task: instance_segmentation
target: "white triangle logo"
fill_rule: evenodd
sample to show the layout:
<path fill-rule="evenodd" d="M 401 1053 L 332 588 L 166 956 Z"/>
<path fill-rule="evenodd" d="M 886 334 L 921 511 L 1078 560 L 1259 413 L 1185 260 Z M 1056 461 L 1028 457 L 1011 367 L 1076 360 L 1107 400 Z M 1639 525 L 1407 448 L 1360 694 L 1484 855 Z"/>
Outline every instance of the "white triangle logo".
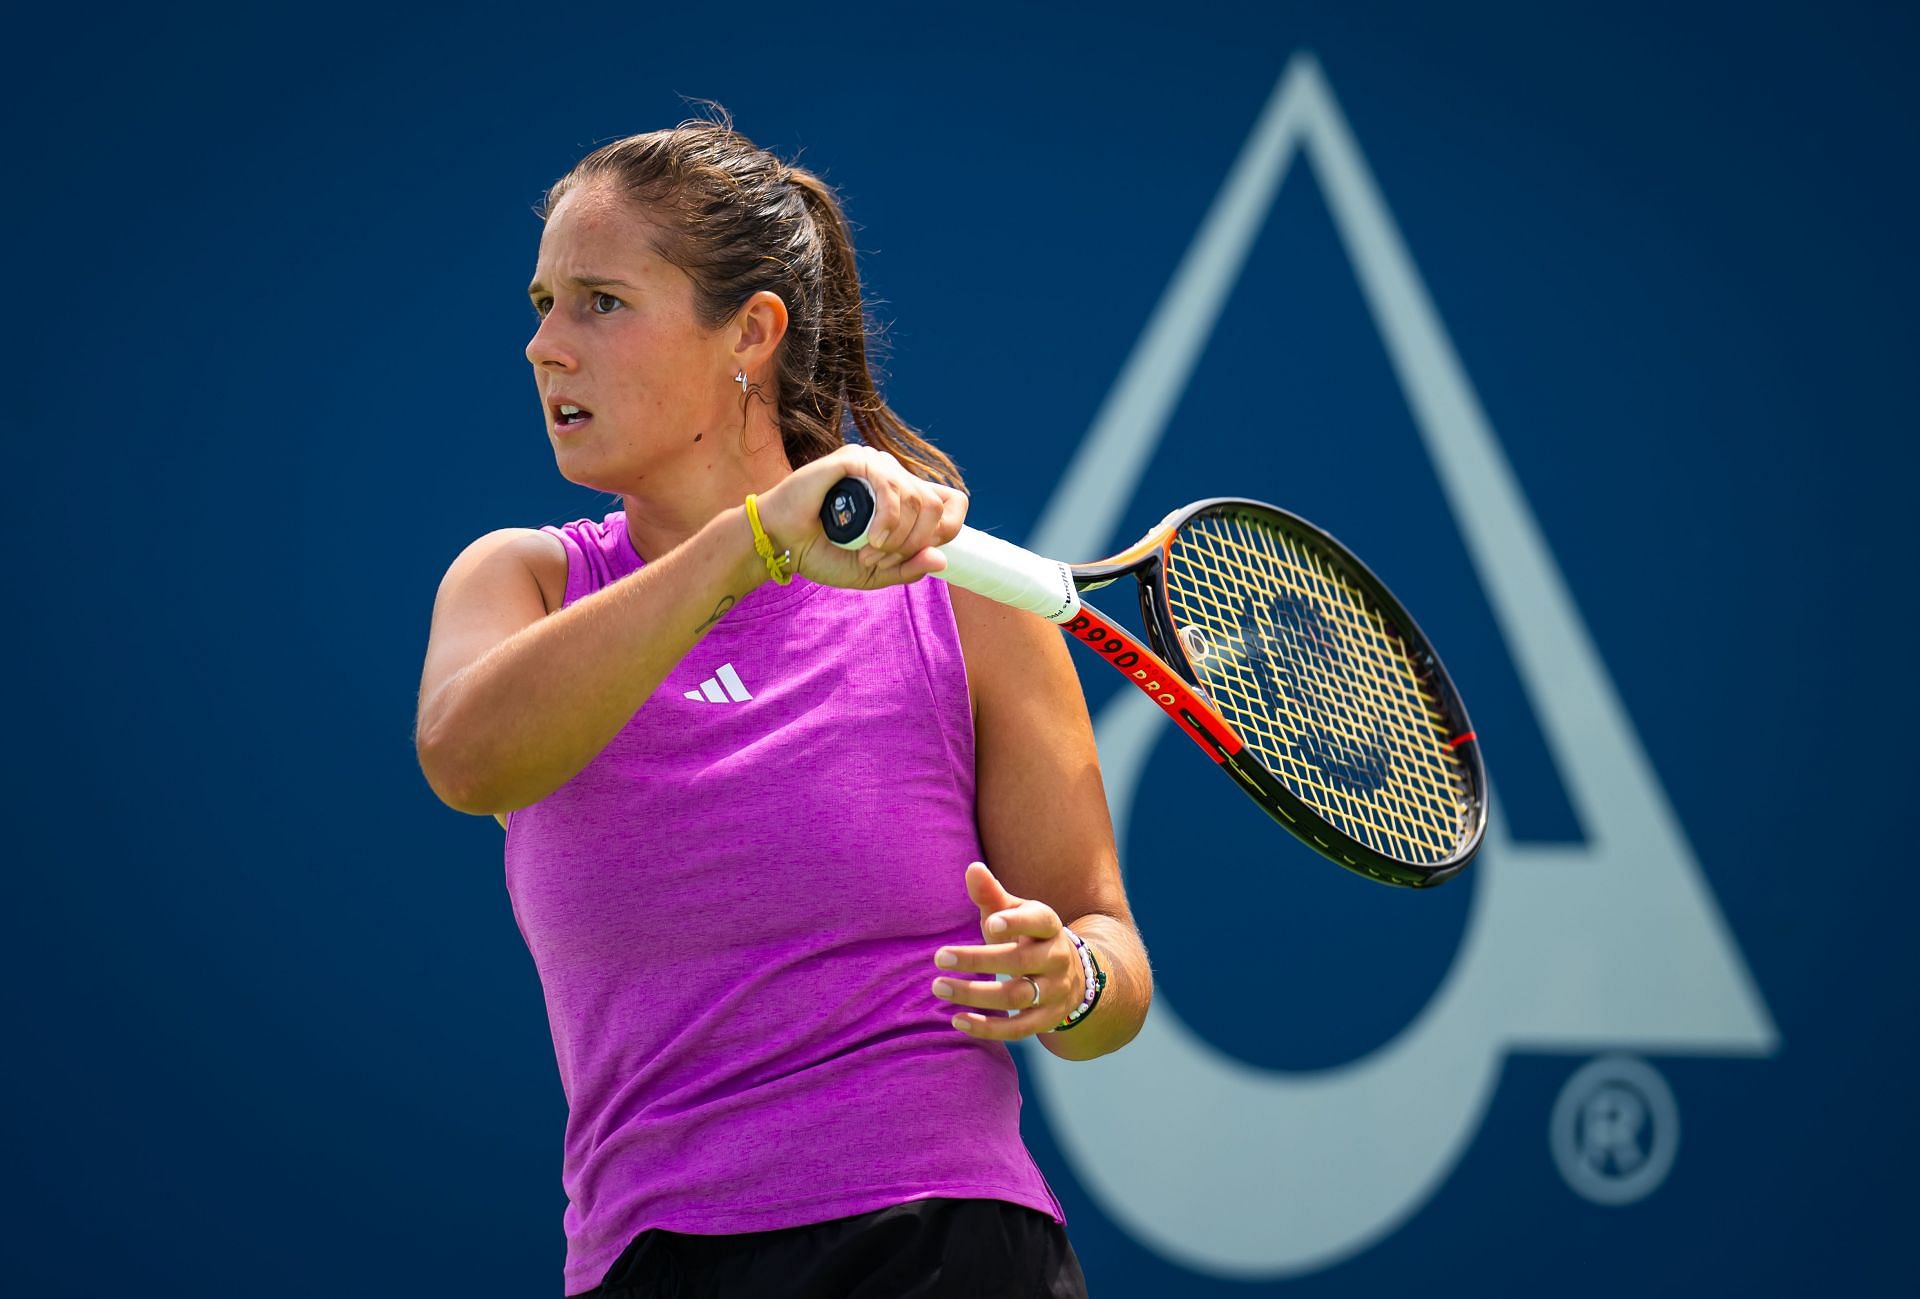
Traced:
<path fill-rule="evenodd" d="M 752 698 L 731 663 L 725 663 L 718 668 L 713 676 L 702 682 L 699 689 L 684 692 L 683 697 L 696 702 L 711 703 L 743 702 Z"/>
<path fill-rule="evenodd" d="M 1023 1042 L 1023 1059 L 1054 1137 L 1103 1211 L 1141 1242 L 1196 1272 L 1250 1280 L 1310 1273 L 1366 1249 L 1418 1210 L 1440 1186 L 1476 1133 L 1507 1052 L 1585 1053 L 1598 1050 L 1769 1055 L 1779 1035 L 1701 874 L 1694 855 L 1346 122 L 1314 58 L 1292 59 L 1028 544 L 1042 555 L 1104 554 L 1295 157 L 1305 151 L 1587 841 L 1578 845 L 1515 843 L 1494 800 L 1462 949 L 1420 1016 L 1365 1058 L 1311 1073 L 1263 1070 L 1225 1056 L 1189 1030 L 1163 992 L 1132 1045 L 1094 1062 L 1068 1063 Z M 1115 827 L 1122 833 L 1150 749 L 1173 734 L 1150 700 L 1122 690 L 1095 724 Z"/>

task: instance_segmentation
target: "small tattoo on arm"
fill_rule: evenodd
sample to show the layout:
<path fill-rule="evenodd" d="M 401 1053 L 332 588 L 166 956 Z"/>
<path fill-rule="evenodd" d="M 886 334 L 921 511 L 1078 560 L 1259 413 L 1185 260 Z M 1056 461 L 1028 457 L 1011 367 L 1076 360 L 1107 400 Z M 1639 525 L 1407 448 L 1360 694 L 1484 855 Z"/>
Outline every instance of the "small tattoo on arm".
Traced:
<path fill-rule="evenodd" d="M 737 602 L 737 596 L 729 595 L 721 599 L 710 616 L 696 629 L 696 635 L 703 634 L 718 622 Z"/>

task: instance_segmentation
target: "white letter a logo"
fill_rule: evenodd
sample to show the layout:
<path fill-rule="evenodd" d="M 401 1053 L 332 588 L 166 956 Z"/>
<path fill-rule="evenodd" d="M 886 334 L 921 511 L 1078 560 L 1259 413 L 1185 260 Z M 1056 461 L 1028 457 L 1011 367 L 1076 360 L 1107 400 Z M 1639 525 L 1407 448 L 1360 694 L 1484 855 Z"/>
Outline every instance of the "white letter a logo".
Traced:
<path fill-rule="evenodd" d="M 1778 1036 L 1553 558 L 1317 63 L 1305 55 L 1293 59 L 1028 544 L 1043 555 L 1104 554 L 1293 160 L 1304 148 L 1587 841 L 1573 846 L 1514 843 L 1494 803 L 1462 950 L 1420 1016 L 1369 1055 L 1337 1068 L 1295 1074 L 1258 1069 L 1230 1058 L 1191 1032 L 1162 993 L 1135 1043 L 1098 1061 L 1071 1064 L 1026 1046 L 1022 1057 L 1053 1134 L 1103 1211 L 1144 1244 L 1198 1272 L 1251 1279 L 1312 1272 L 1368 1247 L 1417 1210 L 1440 1185 L 1476 1132 L 1506 1052 L 1581 1052 L 1620 1048 L 1669 1053 L 1770 1054 Z M 1148 699 L 1121 690 L 1096 721 L 1115 830 L 1125 834 L 1134 791 L 1152 746 L 1173 734 Z"/>

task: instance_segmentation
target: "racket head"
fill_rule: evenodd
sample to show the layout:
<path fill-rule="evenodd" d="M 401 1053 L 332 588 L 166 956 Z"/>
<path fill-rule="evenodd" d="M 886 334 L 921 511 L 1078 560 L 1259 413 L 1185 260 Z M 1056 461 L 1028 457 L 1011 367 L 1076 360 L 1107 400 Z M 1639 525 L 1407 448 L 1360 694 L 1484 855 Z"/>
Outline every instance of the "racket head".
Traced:
<path fill-rule="evenodd" d="M 1344 545 L 1308 521 L 1264 502 L 1216 497 L 1183 508 L 1152 531 L 1153 554 L 1125 556 L 1140 578 L 1143 616 L 1152 648 L 1201 692 L 1245 747 L 1224 764 L 1247 792 L 1306 845 L 1349 870 L 1380 882 L 1409 887 L 1431 887 L 1459 873 L 1476 855 L 1484 834 L 1487 804 L 1483 759 L 1461 696 L 1429 640 L 1387 586 Z"/>

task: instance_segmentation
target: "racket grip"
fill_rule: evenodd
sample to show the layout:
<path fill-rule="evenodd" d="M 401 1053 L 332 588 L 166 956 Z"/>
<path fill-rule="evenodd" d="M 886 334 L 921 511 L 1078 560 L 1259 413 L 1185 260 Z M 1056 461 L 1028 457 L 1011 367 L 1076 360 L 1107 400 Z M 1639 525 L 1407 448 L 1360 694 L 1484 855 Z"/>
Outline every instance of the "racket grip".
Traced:
<path fill-rule="evenodd" d="M 1004 604 L 1036 614 L 1055 623 L 1066 623 L 1080 611 L 1080 601 L 1070 566 L 1043 557 L 1001 539 L 963 526 L 954 539 L 938 547 L 948 562 L 946 570 L 931 575 Z M 874 504 L 872 488 L 864 478 L 844 477 L 828 492 L 820 512 L 826 535 L 836 545 L 853 551 L 866 545 Z"/>

